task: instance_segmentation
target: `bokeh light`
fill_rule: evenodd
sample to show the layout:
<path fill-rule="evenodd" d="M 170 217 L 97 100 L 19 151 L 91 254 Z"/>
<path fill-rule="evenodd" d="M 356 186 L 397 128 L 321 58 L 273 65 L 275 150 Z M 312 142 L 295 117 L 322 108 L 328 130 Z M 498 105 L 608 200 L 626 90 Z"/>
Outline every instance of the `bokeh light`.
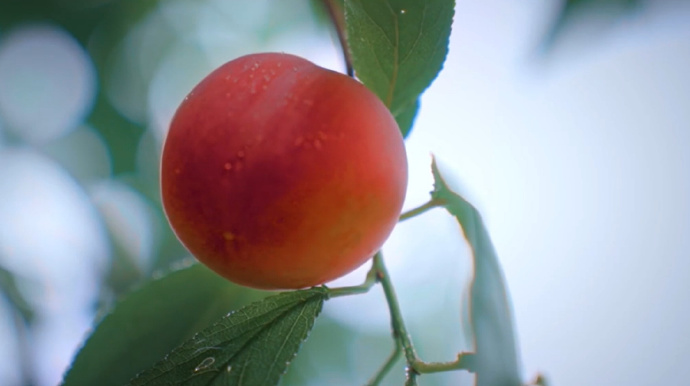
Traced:
<path fill-rule="evenodd" d="M 82 125 L 70 133 L 50 142 L 47 143 L 40 147 L 41 152 L 54 160 L 60 165 L 72 176 L 83 184 L 89 184 L 107 178 L 111 175 L 112 163 L 108 151 L 107 146 L 99 133 L 89 126 Z"/>
<path fill-rule="evenodd" d="M 115 180 L 107 180 L 93 186 L 90 190 L 91 196 L 95 204 L 99 209 L 117 245 L 121 246 L 126 254 L 141 272 L 150 272 L 152 267 L 154 251 L 157 243 L 156 236 L 156 224 L 154 218 L 154 214 L 141 194 L 127 185 Z"/>
<path fill-rule="evenodd" d="M 5 148 L 0 154 L 0 194 L 3 198 L 0 202 L 0 254 L 3 266 L 21 278 L 21 289 L 36 312 L 36 319 L 31 353 L 36 355 L 34 366 L 36 381 L 40 384 L 55 383 L 57 375 L 69 364 L 70 358 L 89 327 L 93 316 L 93 307 L 99 297 L 102 273 L 106 267 L 109 247 L 102 224 L 86 193 L 67 173 L 51 160 L 28 148 Z"/>
<path fill-rule="evenodd" d="M 0 112 L 7 128 L 29 142 L 40 143 L 56 138 L 75 128 L 80 123 L 91 106 L 96 87 L 94 69 L 89 57 L 70 35 L 58 27 L 51 25 L 37 24 L 19 27 L 4 35 L 0 43 Z"/>

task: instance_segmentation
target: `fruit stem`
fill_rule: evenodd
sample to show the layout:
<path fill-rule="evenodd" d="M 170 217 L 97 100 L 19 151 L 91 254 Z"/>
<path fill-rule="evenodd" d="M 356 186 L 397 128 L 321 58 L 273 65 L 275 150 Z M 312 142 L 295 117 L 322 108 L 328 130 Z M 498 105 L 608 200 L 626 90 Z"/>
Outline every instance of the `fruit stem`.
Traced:
<path fill-rule="evenodd" d="M 373 264 L 371 268 L 368 272 L 364 282 L 361 285 L 344 287 L 329 289 L 329 298 L 366 293 L 376 284 L 377 280 L 377 272 Z"/>
<path fill-rule="evenodd" d="M 437 198 L 432 198 L 431 200 L 420 206 L 416 208 L 410 210 L 401 214 L 399 218 L 399 222 L 401 222 L 414 217 L 418 215 L 422 214 L 431 209 L 444 205 L 444 203 L 441 199 Z"/>

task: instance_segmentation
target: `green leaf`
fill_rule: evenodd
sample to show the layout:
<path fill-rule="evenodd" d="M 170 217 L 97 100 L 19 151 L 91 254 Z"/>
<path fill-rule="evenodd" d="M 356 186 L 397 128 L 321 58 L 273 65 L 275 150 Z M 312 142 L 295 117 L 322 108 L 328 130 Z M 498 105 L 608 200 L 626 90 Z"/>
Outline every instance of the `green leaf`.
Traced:
<path fill-rule="evenodd" d="M 140 372 L 150 367 L 173 349 L 194 335 L 197 331 L 210 325 L 228 312 L 259 298 L 264 294 L 232 284 L 199 263 L 190 267 L 178 270 L 158 280 L 151 281 L 124 299 L 98 325 L 79 352 L 64 379 L 64 386 L 77 385 L 123 385 Z"/>
<path fill-rule="evenodd" d="M 459 222 L 473 253 L 474 275 L 470 290 L 470 317 L 475 343 L 475 354 L 472 360 L 473 371 L 477 374 L 476 386 L 482 386 L 505 385 L 503 386 L 521 385 L 521 379 L 515 334 L 513 328 L 513 320 L 511 306 L 504 279 L 497 255 L 480 214 L 472 205 L 461 196 L 450 190 L 440 173 L 435 161 L 432 161 L 432 167 L 435 183 L 433 198 L 443 203 L 445 207 Z"/>
<path fill-rule="evenodd" d="M 307 337 L 328 295 L 327 291 L 323 286 L 310 289 L 283 293 L 252 304 L 228 315 L 212 326 L 202 331 L 176 349 L 150 369 L 133 379 L 130 385 L 174 385 L 178 384 L 193 385 L 276 385 L 286 370 L 288 364 L 295 356 L 301 344 Z"/>
<path fill-rule="evenodd" d="M 345 8 L 348 42 L 356 75 L 363 83 L 380 97 L 389 108 L 395 117 L 403 133 L 408 134 L 416 109 L 411 108 L 420 95 L 433 81 L 441 69 L 447 55 L 449 39 L 454 11 L 454 0 L 345 0 Z"/>

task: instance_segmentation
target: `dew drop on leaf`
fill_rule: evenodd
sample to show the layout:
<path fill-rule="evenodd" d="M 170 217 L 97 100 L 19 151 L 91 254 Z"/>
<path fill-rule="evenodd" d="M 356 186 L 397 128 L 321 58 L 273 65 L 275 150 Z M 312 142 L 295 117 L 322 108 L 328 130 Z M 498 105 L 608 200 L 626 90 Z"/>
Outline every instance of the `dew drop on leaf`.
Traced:
<path fill-rule="evenodd" d="M 212 357 L 207 357 L 197 366 L 195 367 L 194 372 L 199 372 L 203 371 L 207 369 L 214 364 L 216 358 Z"/>

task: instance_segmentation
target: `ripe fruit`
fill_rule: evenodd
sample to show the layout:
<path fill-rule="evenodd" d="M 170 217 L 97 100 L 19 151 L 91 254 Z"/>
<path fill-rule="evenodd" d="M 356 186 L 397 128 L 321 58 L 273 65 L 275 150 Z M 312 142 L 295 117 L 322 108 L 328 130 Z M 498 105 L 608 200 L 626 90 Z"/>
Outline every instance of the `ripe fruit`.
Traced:
<path fill-rule="evenodd" d="M 161 179 L 163 204 L 169 221 L 178 238 L 199 260 L 221 275 L 236 283 L 262 289 L 299 288 L 318 285 L 346 274 L 364 263 L 380 248 L 396 224 L 405 195 L 407 180 L 407 164 L 403 141 L 396 122 L 382 102 L 360 83 L 344 75 L 319 67 L 308 61 L 288 54 L 266 53 L 244 56 L 229 62 L 214 71 L 198 84 L 180 105 L 174 117 L 163 149 Z"/>

